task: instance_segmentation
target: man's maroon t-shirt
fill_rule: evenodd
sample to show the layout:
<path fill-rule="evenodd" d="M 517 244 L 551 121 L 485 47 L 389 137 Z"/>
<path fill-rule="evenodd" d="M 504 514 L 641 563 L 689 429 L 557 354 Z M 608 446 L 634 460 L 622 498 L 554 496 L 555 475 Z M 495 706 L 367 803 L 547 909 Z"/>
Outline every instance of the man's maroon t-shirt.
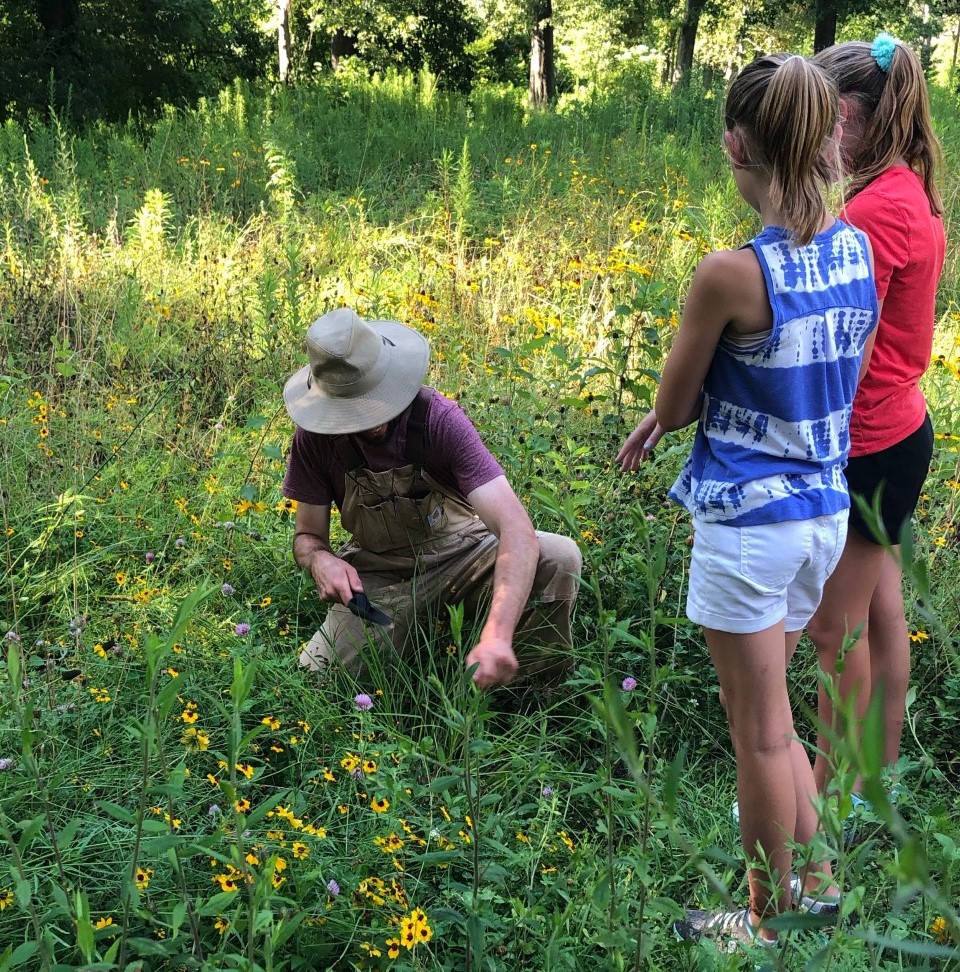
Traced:
<path fill-rule="evenodd" d="M 427 414 L 423 470 L 437 482 L 465 499 L 473 490 L 504 474 L 503 469 L 482 442 L 475 428 L 458 404 L 431 388 L 432 397 Z M 342 507 L 346 470 L 333 444 L 335 437 L 311 432 L 296 427 L 282 490 L 285 497 L 313 505 Z M 407 426 L 412 407 L 408 407 L 395 421 L 389 438 L 383 443 L 371 444 L 355 436 L 350 437 L 372 472 L 380 472 L 406 465 Z"/>

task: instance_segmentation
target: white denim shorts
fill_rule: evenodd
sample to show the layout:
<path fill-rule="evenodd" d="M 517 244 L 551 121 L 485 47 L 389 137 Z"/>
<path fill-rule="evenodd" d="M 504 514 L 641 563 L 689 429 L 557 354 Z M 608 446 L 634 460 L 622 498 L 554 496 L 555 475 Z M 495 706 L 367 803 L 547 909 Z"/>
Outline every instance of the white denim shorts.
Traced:
<path fill-rule="evenodd" d="M 733 634 L 756 633 L 785 619 L 785 631 L 797 631 L 805 627 L 820 603 L 825 582 L 836 567 L 846 540 L 848 510 L 811 519 L 750 526 L 736 526 L 694 520 L 694 543 L 689 573 L 687 617 L 705 627 Z"/>

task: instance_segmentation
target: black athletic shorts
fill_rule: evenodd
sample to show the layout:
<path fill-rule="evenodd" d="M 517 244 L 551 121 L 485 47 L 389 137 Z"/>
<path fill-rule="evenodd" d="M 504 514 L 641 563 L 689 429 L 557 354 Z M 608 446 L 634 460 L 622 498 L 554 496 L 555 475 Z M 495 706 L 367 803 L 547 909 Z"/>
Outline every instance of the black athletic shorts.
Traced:
<path fill-rule="evenodd" d="M 849 459 L 845 472 L 851 499 L 849 526 L 871 542 L 879 542 L 862 516 L 853 496 L 859 494 L 872 507 L 877 489 L 881 488 L 880 501 L 881 522 L 891 542 L 898 543 L 902 525 L 911 518 L 916 508 L 932 459 L 934 436 L 929 413 L 920 428 L 902 441 L 880 452 Z"/>

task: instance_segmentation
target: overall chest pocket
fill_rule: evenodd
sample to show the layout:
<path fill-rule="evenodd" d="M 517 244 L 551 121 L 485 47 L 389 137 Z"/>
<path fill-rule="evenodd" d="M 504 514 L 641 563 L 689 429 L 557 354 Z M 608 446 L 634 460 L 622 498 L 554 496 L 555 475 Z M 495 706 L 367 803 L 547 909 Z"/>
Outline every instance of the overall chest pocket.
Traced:
<path fill-rule="evenodd" d="M 376 552 L 419 546 L 444 534 L 448 525 L 448 518 L 445 507 L 447 497 L 428 483 L 418 471 L 395 470 L 388 474 L 370 474 L 356 478 L 351 514 L 356 524 L 348 527 L 361 547 Z"/>

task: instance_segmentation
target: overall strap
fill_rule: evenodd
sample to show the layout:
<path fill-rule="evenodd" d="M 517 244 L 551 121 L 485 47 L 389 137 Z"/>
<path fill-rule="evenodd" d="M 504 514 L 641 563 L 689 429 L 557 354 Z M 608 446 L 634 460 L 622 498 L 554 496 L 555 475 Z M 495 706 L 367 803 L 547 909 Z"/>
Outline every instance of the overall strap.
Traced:
<path fill-rule="evenodd" d="M 413 402 L 407 426 L 406 445 L 406 458 L 409 464 L 419 467 L 423 465 L 426 433 L 426 420 L 432 398 L 432 391 L 426 387 L 422 387 Z"/>
<path fill-rule="evenodd" d="M 332 445 L 337 455 L 344 467 L 347 473 L 348 473 L 366 464 L 364 458 L 354 443 L 348 435 L 338 435 L 333 437 Z"/>

